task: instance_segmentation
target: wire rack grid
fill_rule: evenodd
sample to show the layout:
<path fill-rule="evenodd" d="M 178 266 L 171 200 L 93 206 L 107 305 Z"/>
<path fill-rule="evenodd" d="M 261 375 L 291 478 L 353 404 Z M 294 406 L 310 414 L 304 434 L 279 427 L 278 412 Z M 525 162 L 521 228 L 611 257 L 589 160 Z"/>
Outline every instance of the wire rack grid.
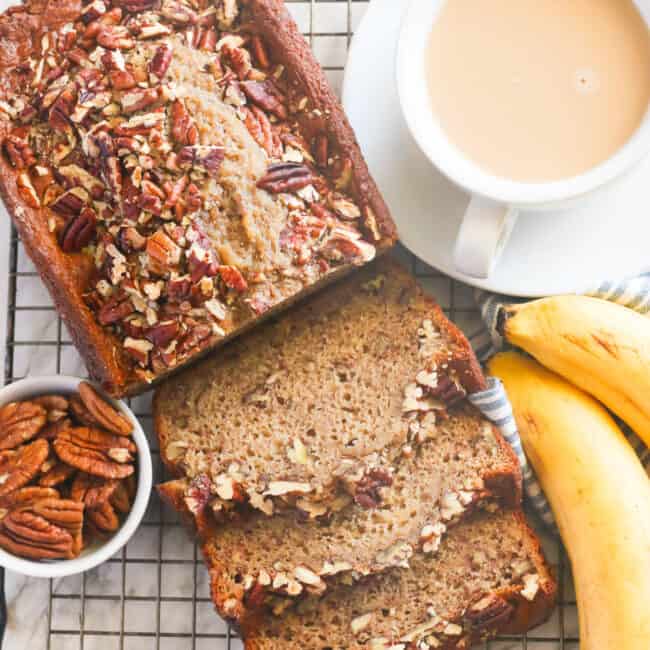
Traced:
<path fill-rule="evenodd" d="M 102 566 L 81 576 L 49 581 L 48 589 L 40 589 L 47 624 L 36 625 L 28 646 L 34 650 L 239 650 L 243 646 L 233 631 L 213 613 L 206 572 L 196 546 L 187 535 L 175 515 L 167 510 L 154 493 L 144 522 L 128 545 Z M 5 384 L 28 375 L 59 373 L 85 375 L 84 368 L 14 230 L 9 243 L 9 268 Z M 367 0 L 285 0 L 336 89 L 340 88 L 347 50 L 354 31 L 367 7 Z M 550 621 L 525 637 L 504 637 L 485 643 L 484 650 L 578 650 L 578 636 L 575 597 L 564 552 L 556 539 L 544 538 L 548 559 L 556 567 L 560 583 L 560 605 Z M 411 268 L 452 319 L 469 333 L 478 321 L 470 289 L 433 270 L 401 248 L 395 253 Z M 151 430 L 150 394 L 131 400 L 131 404 L 148 434 L 153 454 L 155 479 L 163 478 L 156 439 Z M 4 649 L 18 650 L 19 643 L 13 640 L 11 617 Z M 22 590 L 11 605 L 9 616 L 20 609 Z M 7 575 L 8 585 L 15 576 Z"/>

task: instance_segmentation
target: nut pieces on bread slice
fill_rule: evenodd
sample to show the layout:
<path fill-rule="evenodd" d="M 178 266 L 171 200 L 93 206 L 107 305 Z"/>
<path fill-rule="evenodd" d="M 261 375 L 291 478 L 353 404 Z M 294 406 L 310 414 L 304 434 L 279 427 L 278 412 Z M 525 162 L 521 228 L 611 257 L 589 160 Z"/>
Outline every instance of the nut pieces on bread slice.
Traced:
<path fill-rule="evenodd" d="M 397 464 L 391 485 L 380 489 L 380 506 L 370 509 L 354 503 L 328 517 L 314 520 L 293 511 L 269 517 L 261 512 L 251 512 L 219 525 L 207 508 L 192 518 L 181 480 L 164 483 L 159 489 L 164 499 L 185 513 L 198 532 L 204 556 L 208 559 L 214 600 L 220 613 L 230 620 L 241 621 L 260 609 L 270 609 L 279 613 L 298 599 L 313 595 L 321 595 L 340 584 L 349 584 L 398 567 L 407 568 L 415 554 L 436 555 L 448 530 L 476 511 L 518 506 L 521 495 L 520 476 L 516 458 L 497 430 L 470 405 L 464 404 L 439 423 L 429 439 Z"/>
<path fill-rule="evenodd" d="M 157 389 L 154 401 L 154 418 L 163 460 L 173 474 L 186 479 L 185 506 L 197 514 L 206 507 L 219 516 L 245 504 L 268 515 L 287 510 L 296 510 L 314 520 L 353 504 L 370 510 L 381 506 L 383 491 L 392 489 L 397 461 L 413 455 L 461 405 L 464 396 L 485 386 L 482 373 L 465 337 L 419 288 L 412 276 L 388 258 L 299 306 L 290 313 L 233 343 L 227 350 Z"/>
<path fill-rule="evenodd" d="M 464 650 L 499 633 L 520 634 L 544 621 L 551 613 L 556 598 L 556 585 L 545 563 L 536 538 L 526 524 L 522 513 L 516 511 L 493 514 L 479 514 L 453 528 L 443 540 L 436 556 L 420 554 L 412 559 L 410 569 L 398 568 L 351 586 L 342 586 L 321 598 L 312 597 L 301 602 L 298 608 L 279 617 L 269 614 L 247 620 L 241 629 L 245 650 L 333 650 Z"/>

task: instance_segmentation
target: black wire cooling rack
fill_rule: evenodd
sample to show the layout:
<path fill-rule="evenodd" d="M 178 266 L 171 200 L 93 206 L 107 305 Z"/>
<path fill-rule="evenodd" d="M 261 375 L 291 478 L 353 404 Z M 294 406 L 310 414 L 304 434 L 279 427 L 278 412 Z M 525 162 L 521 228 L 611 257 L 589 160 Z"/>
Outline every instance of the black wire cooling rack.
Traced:
<path fill-rule="evenodd" d="M 215 615 L 209 597 L 207 575 L 194 542 L 189 539 L 174 513 L 165 509 L 154 492 L 145 520 L 130 543 L 101 567 L 82 576 L 51 581 L 43 597 L 48 626 L 35 622 L 36 630 L 29 639 L 29 650 L 237 650 L 243 646 L 234 632 Z M 83 375 L 85 371 L 39 279 L 24 252 L 14 230 L 9 243 L 9 276 L 7 298 L 7 332 L 4 377 L 6 383 L 31 375 L 57 373 Z M 285 0 L 335 87 L 340 87 L 347 50 L 354 31 L 368 4 L 367 0 Z M 484 644 L 485 650 L 578 650 L 576 605 L 566 558 L 559 542 L 549 537 L 544 543 L 550 563 L 556 567 L 560 585 L 560 605 L 550 621 L 525 637 L 502 637 Z M 396 254 L 413 269 L 426 289 L 435 296 L 448 315 L 466 331 L 471 331 L 479 319 L 469 289 L 426 266 L 401 248 Z M 131 405 L 148 434 L 153 454 L 155 479 L 162 477 L 157 443 L 151 431 L 150 395 L 132 399 Z M 18 636 L 10 620 L 3 646 L 5 650 L 22 650 Z M 0 627 L 5 618 L 0 590 Z M 8 573 L 8 584 L 16 578 Z"/>

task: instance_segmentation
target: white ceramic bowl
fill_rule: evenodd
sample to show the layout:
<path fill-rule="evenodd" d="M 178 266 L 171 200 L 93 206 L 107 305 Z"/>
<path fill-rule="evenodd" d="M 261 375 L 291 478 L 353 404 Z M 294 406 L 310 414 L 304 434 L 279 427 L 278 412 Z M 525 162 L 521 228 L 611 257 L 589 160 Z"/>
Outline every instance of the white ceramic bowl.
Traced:
<path fill-rule="evenodd" d="M 80 573 L 93 568 L 110 558 L 126 544 L 135 532 L 145 514 L 152 487 L 152 465 L 148 442 L 142 428 L 131 410 L 124 402 L 108 398 L 99 388 L 100 394 L 131 421 L 134 427 L 132 436 L 137 448 L 137 492 L 131 510 L 119 529 L 106 541 L 85 549 L 79 557 L 70 560 L 34 561 L 18 557 L 0 549 L 0 565 L 10 570 L 29 576 L 50 578 L 67 576 Z M 6 386 L 0 390 L 0 406 L 15 401 L 19 401 L 46 394 L 70 394 L 76 391 L 82 379 L 65 376 L 44 376 L 21 380 Z"/>

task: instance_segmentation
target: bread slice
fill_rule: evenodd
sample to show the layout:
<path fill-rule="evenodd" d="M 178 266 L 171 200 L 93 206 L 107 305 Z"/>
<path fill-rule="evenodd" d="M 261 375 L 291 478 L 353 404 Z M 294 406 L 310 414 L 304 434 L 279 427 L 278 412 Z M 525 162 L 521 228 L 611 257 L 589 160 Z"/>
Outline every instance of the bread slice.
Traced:
<path fill-rule="evenodd" d="M 516 457 L 495 428 L 468 403 L 441 421 L 414 453 L 402 458 L 397 465 L 391 486 L 380 488 L 381 505 L 375 510 L 353 504 L 323 520 L 308 519 L 296 512 L 270 517 L 256 511 L 221 526 L 211 526 L 210 515 L 198 516 L 195 521 L 210 568 L 215 603 L 221 614 L 232 621 L 241 621 L 261 607 L 269 607 L 278 611 L 291 604 L 291 600 L 311 594 L 321 595 L 338 583 L 347 583 L 400 566 L 407 567 L 412 556 L 418 553 L 435 554 L 446 531 L 478 508 L 518 507 L 521 496 L 521 479 Z M 159 487 L 161 495 L 177 509 L 186 509 L 185 486 L 173 481 Z"/>
<path fill-rule="evenodd" d="M 456 407 L 466 393 L 484 388 L 484 378 L 467 340 L 417 285 L 413 277 L 394 261 L 386 259 L 294 309 L 291 313 L 235 342 L 222 354 L 203 363 L 156 390 L 153 414 L 163 460 L 173 474 L 188 478 L 196 510 L 208 504 L 216 511 L 231 508 L 234 503 L 246 502 L 269 515 L 282 508 L 298 508 L 312 518 L 346 507 L 351 500 L 366 508 L 378 506 L 381 486 L 392 483 L 395 462 L 404 454 L 412 453 Z"/>
<path fill-rule="evenodd" d="M 397 569 L 352 587 L 341 587 L 322 598 L 305 600 L 296 611 L 290 611 L 278 618 L 271 614 L 247 621 L 242 630 L 246 650 L 437 650 L 464 649 L 497 633 L 522 633 L 546 619 L 552 610 L 556 594 L 556 585 L 545 563 L 537 541 L 520 511 L 495 514 L 481 514 L 457 526 L 445 537 L 437 554 L 433 557 L 420 554 L 414 557 L 410 569 Z"/>

